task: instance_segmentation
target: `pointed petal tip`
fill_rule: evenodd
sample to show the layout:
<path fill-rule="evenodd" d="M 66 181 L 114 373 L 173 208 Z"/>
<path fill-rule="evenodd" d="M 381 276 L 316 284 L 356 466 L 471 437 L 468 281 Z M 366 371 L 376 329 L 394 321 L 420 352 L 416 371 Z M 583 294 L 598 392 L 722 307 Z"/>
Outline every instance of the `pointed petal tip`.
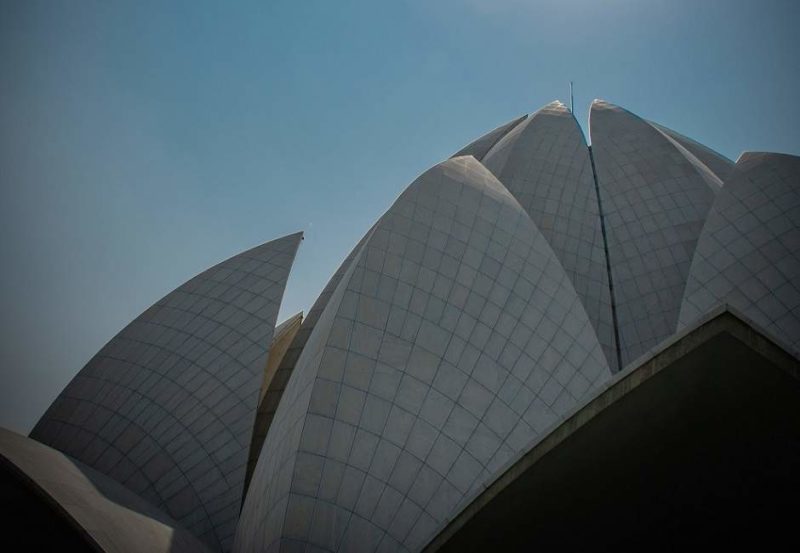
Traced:
<path fill-rule="evenodd" d="M 766 151 L 758 151 L 744 150 L 735 161 L 736 165 L 755 159 L 788 158 L 795 160 L 800 160 L 800 156 L 794 154 Z"/>
<path fill-rule="evenodd" d="M 591 106 L 592 109 L 611 109 L 619 107 L 604 99 L 597 98 L 592 101 Z"/>
<path fill-rule="evenodd" d="M 560 100 L 555 100 L 541 107 L 536 113 L 547 111 L 553 111 L 570 112 L 569 108 Z"/>
<path fill-rule="evenodd" d="M 474 155 L 470 154 L 462 154 L 464 155 L 455 156 L 442 161 L 433 167 L 444 167 L 452 165 L 456 165 L 460 163 L 480 163 Z"/>

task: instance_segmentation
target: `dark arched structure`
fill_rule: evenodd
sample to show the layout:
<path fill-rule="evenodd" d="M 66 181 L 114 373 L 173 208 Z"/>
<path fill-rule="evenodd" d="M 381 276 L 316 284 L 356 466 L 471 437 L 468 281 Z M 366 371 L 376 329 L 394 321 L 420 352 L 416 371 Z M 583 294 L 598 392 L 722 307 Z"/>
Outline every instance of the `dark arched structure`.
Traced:
<path fill-rule="evenodd" d="M 153 553 L 201 553 L 209 551 L 200 541 L 173 519 L 151 504 L 117 482 L 86 465 L 50 447 L 0 427 L 0 496 L 3 502 L 2 533 L 4 545 L 13 544 L 17 551 L 92 551 L 121 553 L 146 551 Z"/>
<path fill-rule="evenodd" d="M 11 463 L 4 458 L 0 458 L 0 493 L 5 504 L 3 519 L 3 543 L 8 544 L 15 543 L 20 550 L 33 551 L 48 551 L 87 552 L 102 551 L 90 537 L 74 521 L 64 510 Z M 33 523 L 42 528 L 47 528 L 47 532 L 31 532 L 29 526 Z"/>
<path fill-rule="evenodd" d="M 677 551 L 700 548 L 717 550 L 726 546 L 767 547 L 800 543 L 795 527 L 797 494 L 800 489 L 800 362 L 742 318 L 725 307 L 689 331 L 678 336 L 619 377 L 521 457 L 456 517 L 427 547 L 428 551 L 498 550 L 579 551 Z"/>

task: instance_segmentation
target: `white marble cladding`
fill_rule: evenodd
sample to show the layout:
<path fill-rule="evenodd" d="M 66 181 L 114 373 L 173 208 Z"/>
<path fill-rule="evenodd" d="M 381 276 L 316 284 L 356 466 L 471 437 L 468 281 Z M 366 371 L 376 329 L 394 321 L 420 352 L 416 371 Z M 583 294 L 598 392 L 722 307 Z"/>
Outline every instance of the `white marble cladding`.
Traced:
<path fill-rule="evenodd" d="M 721 303 L 731 304 L 769 331 L 797 354 L 800 350 L 800 157 L 770 153 L 745 153 L 738 161 L 729 180 L 717 197 L 709 213 L 695 252 L 680 313 L 679 327 L 686 326 Z"/>
<path fill-rule="evenodd" d="M 616 368 L 618 364 L 616 352 L 608 278 L 598 203 L 589 153 L 582 132 L 572 114 L 562 103 L 556 101 L 544 107 L 516 126 L 513 132 L 507 134 L 484 156 L 483 163 L 503 184 L 526 211 L 549 243 L 571 280 L 591 320 L 610 366 Z"/>
<path fill-rule="evenodd" d="M 460 150 L 451 157 L 457 157 L 470 155 L 481 161 L 491 148 L 505 135 L 528 116 L 523 114 L 523 116 L 504 124 L 480 137 Z"/>
<path fill-rule="evenodd" d="M 353 249 L 330 279 L 302 322 L 301 326 L 280 362 L 275 374 L 269 384 L 263 399 L 258 405 L 249 456 L 248 467 L 248 472 L 245 479 L 245 487 L 248 487 L 257 460 L 262 451 L 263 443 L 281 399 L 299 358 L 324 309 L 348 267 L 370 233 L 366 234 Z"/>
<path fill-rule="evenodd" d="M 298 232 L 246 251 L 198 275 L 163 298 L 127 326 L 94 356 L 57 398 L 33 430 L 30 437 L 55 448 L 122 483 L 164 511 L 214 549 L 224 551 L 230 549 L 240 508 L 249 444 L 262 376 L 285 284 L 302 235 Z"/>
<path fill-rule="evenodd" d="M 734 162 L 706 146 L 673 130 L 656 123 L 649 122 L 654 126 L 692 154 L 719 179 L 719 181 L 724 183 L 730 175 L 734 167 Z"/>
<path fill-rule="evenodd" d="M 524 209 L 495 177 L 471 156 L 451 159 L 422 174 L 401 196 L 373 230 L 328 303 L 300 357 L 270 429 L 245 502 L 236 541 L 236 551 L 264 551 L 306 547 L 337 551 L 418 550 L 458 511 L 458 506 L 493 479 L 502 465 L 537 439 L 550 425 L 611 374 L 581 302 L 555 254 Z"/>
<path fill-rule="evenodd" d="M 696 166 L 696 158 L 690 160 L 660 131 L 643 119 L 612 104 L 596 100 L 591 106 L 590 127 L 596 172 L 603 208 L 617 318 L 622 364 L 626 365 L 675 332 L 685 285 L 697 240 L 718 188 Z"/>
<path fill-rule="evenodd" d="M 254 474 L 239 515 L 248 452 L 261 380 L 282 292 L 301 235 L 288 236 L 237 256 L 187 282 L 137 318 L 95 356 L 50 407 L 31 435 L 109 476 L 156 505 L 217 551 L 420 551 L 509 461 L 533 447 L 576 403 L 587 399 L 610 375 L 724 302 L 733 305 L 798 354 L 800 339 L 800 158 L 783 154 L 747 153 L 736 164 L 689 138 L 604 101 L 594 101 L 590 112 L 591 151 L 570 111 L 558 101 L 487 133 L 414 181 L 350 253 L 310 311 L 282 361 L 259 412 L 260 423 L 253 436 Z"/>

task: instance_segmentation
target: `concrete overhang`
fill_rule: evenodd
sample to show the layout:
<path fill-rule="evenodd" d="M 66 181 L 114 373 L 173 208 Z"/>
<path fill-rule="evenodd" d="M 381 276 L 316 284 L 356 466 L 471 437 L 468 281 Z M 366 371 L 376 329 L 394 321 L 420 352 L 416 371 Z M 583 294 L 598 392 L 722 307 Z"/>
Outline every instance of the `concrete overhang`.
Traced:
<path fill-rule="evenodd" d="M 800 543 L 795 527 L 796 502 L 800 488 L 800 362 L 739 313 L 724 305 L 698 323 L 668 340 L 622 372 L 553 428 L 545 437 L 507 466 L 502 475 L 470 502 L 427 547 L 425 551 L 540 550 L 582 551 L 625 550 L 671 551 L 698 547 L 747 546 L 766 547 Z"/>
<path fill-rule="evenodd" d="M 3 543 L 25 551 L 74 551 L 180 553 L 208 552 L 208 548 L 176 522 L 144 499 L 112 479 L 48 446 L 0 427 L 0 491 L 5 508 L 2 521 Z"/>

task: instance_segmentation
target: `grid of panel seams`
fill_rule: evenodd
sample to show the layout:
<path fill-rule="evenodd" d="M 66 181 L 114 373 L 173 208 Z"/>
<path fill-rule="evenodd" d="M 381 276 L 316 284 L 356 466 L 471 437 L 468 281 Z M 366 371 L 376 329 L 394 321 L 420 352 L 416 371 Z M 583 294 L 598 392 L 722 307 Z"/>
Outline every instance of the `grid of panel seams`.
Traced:
<path fill-rule="evenodd" d="M 684 327 L 722 302 L 731 304 L 780 339 L 797 353 L 800 348 L 800 158 L 783 154 L 747 153 L 739 160 L 732 175 L 718 196 L 708 216 L 695 253 L 680 314 L 679 326 Z"/>
<path fill-rule="evenodd" d="M 611 376 L 603 352 L 575 290 L 549 245 L 523 209 L 491 174 L 471 157 L 459 157 L 432 168 L 413 183 L 382 218 L 344 276 L 303 351 L 263 447 L 271 455 L 259 462 L 244 506 L 237 538 L 237 551 L 262 551 L 292 545 L 328 550 L 419 549 L 513 456 L 526 448 L 577 401 Z"/>
<path fill-rule="evenodd" d="M 228 550 L 231 544 L 240 506 L 248 448 L 260 382 L 285 284 L 301 237 L 298 233 L 256 247 L 203 272 L 157 302 L 120 332 L 98 352 L 61 393 L 35 427 L 31 436 L 110 476 L 165 511 L 215 549 Z"/>
<path fill-rule="evenodd" d="M 623 367 L 674 333 L 687 278 L 698 237 L 715 196 L 715 190 L 691 162 L 660 132 L 644 120 L 614 105 L 595 100 L 590 113 L 590 125 L 597 178 L 603 206 L 611 270 L 613 279 L 620 346 Z"/>

